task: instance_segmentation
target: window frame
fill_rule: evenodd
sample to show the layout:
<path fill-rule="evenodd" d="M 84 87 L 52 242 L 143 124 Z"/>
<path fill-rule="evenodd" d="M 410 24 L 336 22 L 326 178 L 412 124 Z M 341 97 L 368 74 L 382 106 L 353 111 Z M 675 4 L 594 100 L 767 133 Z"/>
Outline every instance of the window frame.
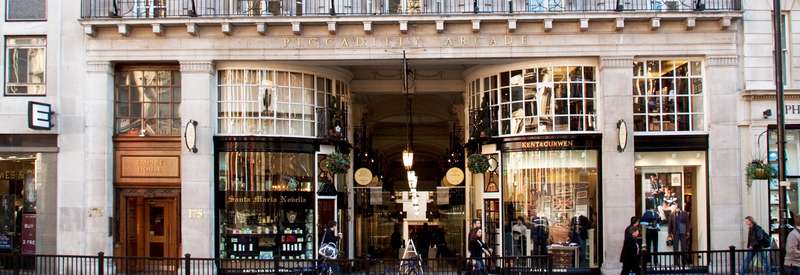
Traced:
<path fill-rule="evenodd" d="M 12 97 L 46 97 L 48 92 L 47 85 L 47 78 L 48 76 L 47 72 L 48 66 L 47 57 L 48 59 L 47 50 L 47 35 L 6 35 L 3 40 L 4 55 L 3 62 L 4 75 L 3 88 L 3 96 Z M 44 58 L 43 56 L 44 64 L 43 75 L 42 77 L 43 81 L 41 84 L 44 88 L 44 92 L 41 94 L 21 94 L 9 93 L 8 89 L 11 83 L 9 82 L 11 70 L 7 68 L 10 64 L 10 50 L 13 48 L 8 46 L 8 41 L 13 38 L 26 38 L 24 37 L 33 38 L 40 38 L 44 39 L 45 44 L 41 47 L 44 49 Z M 36 47 L 12 47 L 15 48 L 39 48 L 38 46 Z M 26 83 L 27 87 L 30 83 Z"/>
<path fill-rule="evenodd" d="M 4 0 L 5 4 L 5 22 L 46 22 L 48 17 L 49 12 L 48 7 L 48 1 L 44 0 L 44 17 L 39 19 L 11 19 L 9 15 L 12 9 L 11 8 L 11 1 L 13 0 Z"/>
<path fill-rule="evenodd" d="M 643 58 L 637 58 L 633 61 L 631 82 L 632 86 L 629 94 L 632 100 L 639 98 L 644 100 L 644 110 L 641 112 L 635 112 L 635 100 L 631 106 L 633 115 L 633 120 L 632 131 L 635 136 L 662 135 L 704 135 L 708 133 L 708 113 L 709 111 L 707 94 L 706 67 L 707 63 L 703 58 L 695 57 L 647 57 Z M 669 95 L 657 95 L 659 102 L 659 112 L 655 113 L 648 112 L 648 99 L 655 96 L 648 94 L 648 84 L 654 80 L 660 84 L 662 79 L 671 79 L 674 92 L 675 103 L 671 112 L 665 113 L 663 106 L 663 98 L 671 96 Z M 661 62 L 666 61 L 687 61 L 686 65 L 687 67 L 686 76 L 679 76 L 675 75 L 664 77 L 665 76 L 651 77 L 647 74 L 647 63 L 651 61 L 656 61 L 661 69 Z M 686 79 L 686 83 L 687 93 L 683 96 L 687 97 L 687 112 L 678 112 L 678 96 L 682 96 L 675 88 L 677 84 L 676 80 L 681 78 Z M 689 130 L 678 130 L 678 115 L 688 115 Z M 671 114 L 675 119 L 673 122 L 675 124 L 673 130 L 665 130 L 662 118 Z M 659 130 L 650 130 L 647 120 L 654 115 L 659 116 Z M 697 95 L 692 92 L 692 79 L 700 79 L 700 84 L 701 94 Z M 701 105 L 702 112 L 695 112 L 693 105 L 693 98 L 700 97 L 703 101 Z M 636 124 L 638 116 L 643 116 L 645 120 L 644 130 L 636 130 Z M 640 95 L 635 94 L 638 79 L 644 81 L 645 88 Z M 691 70 L 692 62 L 699 62 L 700 71 L 699 75 L 693 75 Z M 695 115 L 702 115 L 702 129 L 695 129 Z M 642 75 L 637 75 L 636 66 L 638 62 L 642 62 Z M 677 67 L 673 67 L 672 71 L 675 72 Z"/>
<path fill-rule="evenodd" d="M 783 60 L 782 81 L 784 87 L 791 87 L 792 76 L 791 55 L 792 34 L 791 31 L 791 21 L 790 12 L 781 12 L 781 24 L 782 22 L 781 31 L 781 51 Z"/>
<path fill-rule="evenodd" d="M 153 112 L 157 113 L 155 118 L 145 118 L 144 105 L 145 101 L 139 101 L 140 105 L 140 114 L 138 118 L 143 122 L 147 119 L 163 120 L 180 121 L 179 126 L 171 125 L 170 132 L 177 129 L 177 133 L 165 135 L 154 133 L 144 137 L 180 137 L 183 131 L 179 108 L 182 103 L 183 93 L 181 82 L 174 82 L 175 78 L 174 74 L 177 73 L 181 80 L 183 77 L 179 67 L 170 65 L 133 65 L 127 66 L 126 65 L 115 67 L 113 81 L 113 136 L 129 136 L 119 130 L 118 120 L 124 118 L 130 119 L 135 117 L 130 115 L 132 111 L 130 92 L 133 87 L 139 87 L 141 86 L 120 85 L 117 81 L 120 73 L 127 73 L 137 71 L 143 72 L 148 71 L 168 71 L 173 82 L 170 86 L 148 86 L 144 85 L 140 87 L 154 87 L 158 89 L 166 87 L 170 89 L 170 100 L 168 103 L 158 100 L 149 103 L 157 105 L 162 104 L 170 104 L 170 114 L 177 112 L 178 116 L 171 116 L 168 118 L 162 118 L 158 116 L 159 112 L 158 108 Z M 118 115 L 118 107 L 120 103 L 118 93 L 118 89 L 123 86 L 127 87 L 128 99 L 126 103 L 128 106 L 128 115 L 123 117 Z M 181 98 L 175 99 L 176 87 L 180 92 Z M 136 137 L 141 137 L 137 134 Z"/>

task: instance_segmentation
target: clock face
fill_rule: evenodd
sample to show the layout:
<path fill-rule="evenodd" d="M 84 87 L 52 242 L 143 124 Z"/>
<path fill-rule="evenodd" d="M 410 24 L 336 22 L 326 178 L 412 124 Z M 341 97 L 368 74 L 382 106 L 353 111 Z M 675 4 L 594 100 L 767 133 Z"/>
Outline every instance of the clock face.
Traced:
<path fill-rule="evenodd" d="M 495 172 L 498 167 L 498 160 L 493 157 L 489 157 L 488 161 L 489 165 L 488 170 L 490 172 Z"/>
<path fill-rule="evenodd" d="M 617 125 L 618 129 L 618 151 L 620 152 L 624 151 L 627 145 L 627 126 L 624 120 L 620 120 Z"/>

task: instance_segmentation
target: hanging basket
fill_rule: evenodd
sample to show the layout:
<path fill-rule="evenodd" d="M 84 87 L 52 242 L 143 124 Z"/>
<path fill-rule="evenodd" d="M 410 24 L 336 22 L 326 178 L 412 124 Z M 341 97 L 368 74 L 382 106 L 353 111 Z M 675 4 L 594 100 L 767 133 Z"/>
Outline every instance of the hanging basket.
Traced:
<path fill-rule="evenodd" d="M 481 174 L 486 172 L 488 169 L 490 165 L 489 164 L 488 158 L 484 155 L 480 154 L 473 154 L 468 157 L 468 166 L 469 170 L 473 173 L 477 173 Z"/>
<path fill-rule="evenodd" d="M 770 165 L 759 159 L 757 159 L 750 162 L 747 166 L 746 170 L 748 179 L 753 180 L 767 180 L 772 178 L 776 174 L 774 170 Z"/>
<path fill-rule="evenodd" d="M 324 165 L 326 170 L 334 174 L 344 174 L 348 171 L 350 166 L 350 162 L 349 155 L 344 154 L 336 152 L 329 155 L 325 160 Z"/>

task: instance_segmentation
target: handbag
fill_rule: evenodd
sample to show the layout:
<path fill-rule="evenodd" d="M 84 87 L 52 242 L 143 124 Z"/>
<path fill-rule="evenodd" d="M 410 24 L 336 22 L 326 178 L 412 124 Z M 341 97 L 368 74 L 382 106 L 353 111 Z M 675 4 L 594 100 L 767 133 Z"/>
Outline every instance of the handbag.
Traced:
<path fill-rule="evenodd" d="M 672 246 L 673 244 L 673 237 L 671 234 L 667 236 L 666 245 L 667 246 Z"/>
<path fill-rule="evenodd" d="M 324 242 L 320 244 L 320 247 L 318 251 L 318 254 L 324 258 L 329 259 L 336 259 L 338 256 L 338 250 L 336 244 L 332 242 L 324 243 Z M 327 230 L 325 237 L 328 233 Z M 323 236 L 323 240 L 325 239 Z"/>

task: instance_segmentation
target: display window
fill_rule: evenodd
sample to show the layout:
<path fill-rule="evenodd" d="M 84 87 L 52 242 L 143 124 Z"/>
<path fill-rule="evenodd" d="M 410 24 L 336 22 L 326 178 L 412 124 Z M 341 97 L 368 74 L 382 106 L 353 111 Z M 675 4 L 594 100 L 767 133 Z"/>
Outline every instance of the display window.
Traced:
<path fill-rule="evenodd" d="M 502 154 L 503 196 L 503 255 L 508 256 L 553 255 L 555 266 L 570 268 L 580 268 L 597 267 L 599 262 L 598 243 L 598 150 L 547 150 L 541 151 L 507 152 Z"/>
<path fill-rule="evenodd" d="M 643 237 L 646 248 L 652 252 L 676 252 L 695 251 L 707 249 L 706 190 L 706 154 L 702 151 L 677 151 L 675 152 L 636 152 L 635 169 L 636 211 L 640 215 L 644 230 Z M 687 263 L 693 259 L 682 259 Z"/>
<path fill-rule="evenodd" d="M 15 251 L 30 254 L 36 253 L 36 186 L 35 168 L 36 164 L 36 156 L 32 154 L 24 154 L 20 155 L 14 154 L 0 154 L 0 252 L 10 252 Z"/>
<path fill-rule="evenodd" d="M 498 129 L 497 134 L 504 136 L 559 132 L 577 132 L 596 131 L 596 114 L 595 93 L 597 85 L 595 67 L 589 66 L 534 66 L 489 75 L 470 81 L 467 86 L 470 112 L 474 115 L 473 127 Z M 483 128 L 477 131 L 489 131 Z"/>
<path fill-rule="evenodd" d="M 789 186 L 786 191 L 786 208 L 789 212 L 790 219 L 794 219 L 795 215 L 800 214 L 800 206 L 797 202 L 800 197 L 800 193 L 797 189 L 800 181 L 800 129 L 795 125 L 787 125 L 785 132 L 785 164 L 786 178 L 789 182 Z M 769 183 L 769 219 L 770 227 L 773 232 L 777 232 L 779 221 L 779 187 L 777 179 L 773 178 Z M 767 157 L 770 165 L 777 173 L 778 169 L 778 161 L 777 138 L 776 129 L 770 129 L 768 134 L 769 144 L 769 148 Z M 793 224 L 791 220 L 789 224 Z"/>
<path fill-rule="evenodd" d="M 119 136 L 179 136 L 181 132 L 181 126 L 179 110 L 181 101 L 180 72 L 177 68 L 165 67 L 124 67 L 116 71 L 115 84 L 115 134 Z"/>
<path fill-rule="evenodd" d="M 313 259 L 315 255 L 314 250 L 314 206 L 314 153 L 256 152 L 218 152 L 218 177 L 219 227 L 219 254 L 221 258 L 240 259 L 285 259 L 292 260 Z"/>
<path fill-rule="evenodd" d="M 633 65 L 634 74 L 633 85 L 633 92 L 634 132 L 678 132 L 705 131 L 704 114 L 703 71 L 701 61 L 693 60 L 636 60 Z"/>
<path fill-rule="evenodd" d="M 345 138 L 346 120 L 346 112 L 349 105 L 349 86 L 345 81 L 318 74 L 284 70 L 254 69 L 228 69 L 219 71 L 218 96 L 218 133 L 225 135 L 248 135 Z"/>

